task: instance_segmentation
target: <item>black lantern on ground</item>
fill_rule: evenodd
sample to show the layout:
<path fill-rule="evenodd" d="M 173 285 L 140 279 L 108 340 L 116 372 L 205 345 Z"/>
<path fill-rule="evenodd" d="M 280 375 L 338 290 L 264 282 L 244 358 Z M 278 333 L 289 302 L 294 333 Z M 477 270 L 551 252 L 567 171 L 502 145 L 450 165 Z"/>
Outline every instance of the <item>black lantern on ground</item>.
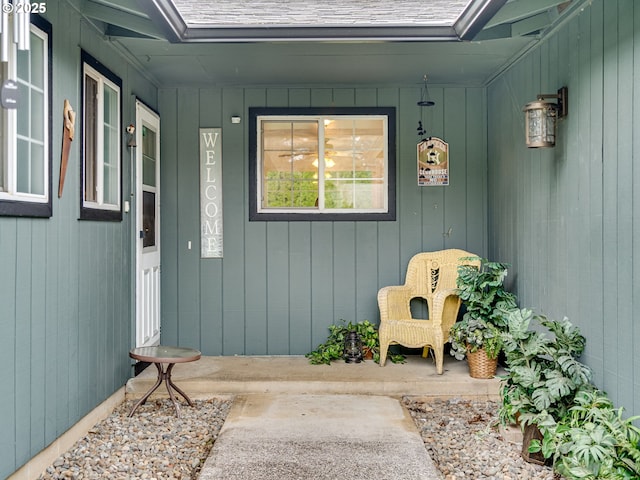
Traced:
<path fill-rule="evenodd" d="M 343 359 L 344 357 L 346 363 L 359 363 L 363 360 L 362 348 L 362 344 L 361 340 L 359 336 L 356 331 L 350 331 L 345 338 L 343 354 Z"/>

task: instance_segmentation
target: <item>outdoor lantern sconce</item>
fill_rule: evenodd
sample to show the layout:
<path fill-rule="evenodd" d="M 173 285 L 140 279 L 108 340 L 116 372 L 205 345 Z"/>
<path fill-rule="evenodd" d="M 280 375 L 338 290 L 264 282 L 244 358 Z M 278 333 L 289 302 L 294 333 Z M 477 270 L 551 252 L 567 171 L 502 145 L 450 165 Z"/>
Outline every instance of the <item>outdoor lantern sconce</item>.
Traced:
<path fill-rule="evenodd" d="M 525 113 L 525 126 L 526 146 L 530 148 L 551 147 L 555 146 L 556 132 L 556 124 L 557 120 L 565 117 L 568 112 L 568 91 L 567 87 L 561 87 L 556 94 L 538 94 L 537 100 L 526 104 L 523 110 Z M 557 98 L 557 103 L 545 101 L 545 98 Z"/>
<path fill-rule="evenodd" d="M 362 347 L 362 343 L 360 338 L 357 332 L 352 331 L 347 334 L 345 338 L 344 346 L 343 357 L 346 363 L 360 363 L 363 359 Z"/>

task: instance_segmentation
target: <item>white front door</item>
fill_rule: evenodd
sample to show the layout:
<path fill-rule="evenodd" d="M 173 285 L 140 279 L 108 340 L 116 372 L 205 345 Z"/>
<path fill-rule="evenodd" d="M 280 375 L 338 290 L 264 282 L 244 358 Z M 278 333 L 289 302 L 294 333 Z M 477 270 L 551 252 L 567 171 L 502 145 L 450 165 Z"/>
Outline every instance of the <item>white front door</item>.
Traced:
<path fill-rule="evenodd" d="M 137 232 L 136 237 L 136 270 L 137 274 L 136 287 L 136 347 L 158 345 L 160 341 L 160 185 L 160 117 L 138 100 L 136 102 L 136 187 L 135 204 Z"/>

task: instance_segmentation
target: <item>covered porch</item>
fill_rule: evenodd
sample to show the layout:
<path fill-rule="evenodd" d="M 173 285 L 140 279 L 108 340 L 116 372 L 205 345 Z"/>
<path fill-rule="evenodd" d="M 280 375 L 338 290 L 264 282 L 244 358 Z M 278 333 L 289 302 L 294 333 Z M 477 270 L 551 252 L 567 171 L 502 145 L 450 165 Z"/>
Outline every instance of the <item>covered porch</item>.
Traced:
<path fill-rule="evenodd" d="M 253 29 L 241 31 L 247 36 L 203 41 L 188 25 L 171 33 L 157 15 L 174 4 L 202 5 L 198 1 L 49 0 L 41 17 L 51 24 L 51 87 L 49 179 L 56 188 L 60 179 L 62 104 L 67 98 L 82 118 L 84 59 L 91 58 L 121 80 L 119 151 L 121 171 L 118 218 L 81 218 L 83 137 L 72 141 L 64 196 L 50 192 L 50 216 L 41 219 L 12 213 L 0 201 L 0 361 L 0 431 L 0 477 L 9 476 L 110 398 L 119 401 L 145 388 L 153 369 L 134 379 L 128 351 L 136 345 L 138 250 L 144 244 L 135 209 L 143 204 L 135 153 L 127 127 L 136 123 L 138 101 L 158 118 L 159 184 L 154 186 L 158 202 L 159 337 L 162 344 L 199 348 L 210 371 L 176 368 L 176 378 L 202 394 L 219 384 L 228 390 L 283 388 L 356 388 L 397 392 L 415 388 L 427 395 L 454 388 L 459 393 L 476 389 L 463 365 L 448 358 L 444 376 L 436 378 L 432 364 L 413 358 L 407 365 L 311 367 L 301 356 L 326 339 L 328 325 L 341 320 L 378 322 L 377 291 L 384 286 L 401 284 L 409 259 L 418 252 L 458 248 L 511 265 L 506 283 L 522 306 L 553 318 L 569 317 L 588 339 L 582 359 L 594 371 L 594 383 L 630 414 L 640 413 L 640 329 L 635 308 L 640 300 L 640 227 L 636 218 L 640 203 L 640 170 L 634 164 L 640 148 L 640 8 L 634 0 L 533 0 L 437 2 L 449 8 L 487 3 L 494 9 L 463 39 L 452 29 L 420 30 L 421 38 L 400 38 L 397 30 L 380 27 L 390 38 L 344 38 L 349 27 L 332 30 L 332 38 L 260 38 Z M 328 221 L 302 220 L 253 221 L 249 214 L 257 199 L 251 183 L 251 110 L 257 108 L 335 109 L 392 108 L 396 119 L 393 219 Z M 221 207 L 224 247 L 222 257 L 202 258 L 199 129 L 221 129 Z M 523 106 L 543 93 L 553 93 L 567 86 L 569 114 L 559 122 L 555 148 L 530 149 L 525 146 Z M 449 142 L 449 186 L 419 186 L 416 152 L 419 121 L 430 135 Z M 291 362 L 287 381 L 261 363 Z M 425 74 L 434 106 L 420 107 Z M 480 395 L 496 395 L 493 384 L 482 382 Z M 241 380 L 224 377 L 228 368 Z M 242 369 L 262 368 L 260 375 Z M 241 2 L 251 12 L 252 2 Z M 404 20 L 418 21 L 413 13 Z"/>

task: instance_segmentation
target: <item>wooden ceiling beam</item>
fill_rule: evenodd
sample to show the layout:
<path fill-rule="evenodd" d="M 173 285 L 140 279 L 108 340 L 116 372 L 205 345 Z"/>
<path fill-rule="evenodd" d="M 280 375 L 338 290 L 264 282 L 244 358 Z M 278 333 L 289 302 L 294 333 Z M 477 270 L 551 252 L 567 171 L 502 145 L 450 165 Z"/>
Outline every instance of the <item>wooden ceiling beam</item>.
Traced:
<path fill-rule="evenodd" d="M 514 23 L 547 11 L 567 2 L 566 0 L 514 0 L 504 5 L 486 25 L 485 30 L 498 25 Z"/>
<path fill-rule="evenodd" d="M 110 6 L 90 0 L 88 0 L 83 3 L 82 13 L 89 18 L 103 22 L 107 24 L 137 33 L 147 37 L 161 39 L 165 37 L 162 34 L 155 26 L 152 21 L 142 14 L 135 14 L 131 13 L 130 9 L 125 11 L 112 4 Z"/>

